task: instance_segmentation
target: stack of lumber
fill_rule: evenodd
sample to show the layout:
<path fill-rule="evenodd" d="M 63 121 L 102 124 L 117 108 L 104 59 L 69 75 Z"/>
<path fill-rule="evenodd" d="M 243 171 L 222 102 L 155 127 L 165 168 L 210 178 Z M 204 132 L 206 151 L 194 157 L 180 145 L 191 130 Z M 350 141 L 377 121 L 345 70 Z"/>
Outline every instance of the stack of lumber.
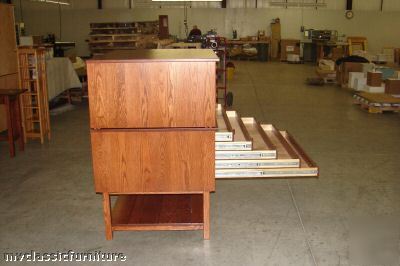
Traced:
<path fill-rule="evenodd" d="M 371 113 L 382 113 L 385 111 L 400 112 L 400 98 L 395 97 L 389 94 L 381 93 L 373 93 L 361 92 L 354 95 L 355 103 L 360 105 L 364 109 Z"/>
<path fill-rule="evenodd" d="M 218 129 L 216 133 L 216 141 L 215 145 L 216 149 L 216 178 L 221 179 L 232 178 L 230 179 L 253 178 L 275 178 L 298 177 L 318 177 L 319 169 L 287 131 L 280 131 L 274 125 L 268 124 L 261 124 L 252 117 L 240 117 L 236 111 L 225 111 L 219 104 L 216 111 Z"/>

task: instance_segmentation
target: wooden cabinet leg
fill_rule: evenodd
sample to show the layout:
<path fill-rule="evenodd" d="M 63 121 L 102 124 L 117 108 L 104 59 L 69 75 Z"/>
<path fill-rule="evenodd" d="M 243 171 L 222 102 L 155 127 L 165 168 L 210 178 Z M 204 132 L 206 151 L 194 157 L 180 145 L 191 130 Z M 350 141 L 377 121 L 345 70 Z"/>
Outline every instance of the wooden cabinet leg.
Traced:
<path fill-rule="evenodd" d="M 24 141 L 22 124 L 21 111 L 20 104 L 20 100 L 18 97 L 15 102 L 16 123 L 16 127 L 18 132 L 19 137 L 18 140 L 20 152 L 24 150 Z"/>
<path fill-rule="evenodd" d="M 208 192 L 204 192 L 203 195 L 203 223 L 204 229 L 203 227 L 204 238 L 205 240 L 209 240 L 210 238 L 210 193 Z"/>
<path fill-rule="evenodd" d="M 12 110 L 11 103 L 9 97 L 5 97 L 5 108 L 6 112 L 7 130 L 7 134 L 9 146 L 10 157 L 14 157 L 15 155 L 14 137 L 13 134 L 14 132 L 12 120 Z"/>
<path fill-rule="evenodd" d="M 111 218 L 111 212 L 110 201 L 110 197 L 109 193 L 103 193 L 103 212 L 104 216 L 105 228 L 106 239 L 108 240 L 112 240 L 113 236 Z"/>

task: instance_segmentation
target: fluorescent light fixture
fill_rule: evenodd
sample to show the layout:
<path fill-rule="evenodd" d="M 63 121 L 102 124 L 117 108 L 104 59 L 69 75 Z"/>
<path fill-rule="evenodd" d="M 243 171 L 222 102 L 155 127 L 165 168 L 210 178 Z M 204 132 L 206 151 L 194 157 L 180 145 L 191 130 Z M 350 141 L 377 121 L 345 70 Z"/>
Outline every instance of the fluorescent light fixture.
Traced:
<path fill-rule="evenodd" d="M 279 6 L 296 7 L 325 7 L 328 5 L 325 3 L 316 3 L 298 2 L 277 2 L 271 1 L 270 4 L 272 6 Z"/>
<path fill-rule="evenodd" d="M 35 0 L 32 2 L 40 2 L 53 4 L 66 5 L 70 5 L 70 3 L 69 2 L 65 2 L 56 0 Z"/>
<path fill-rule="evenodd" d="M 151 0 L 154 2 L 222 2 L 222 0 Z"/>

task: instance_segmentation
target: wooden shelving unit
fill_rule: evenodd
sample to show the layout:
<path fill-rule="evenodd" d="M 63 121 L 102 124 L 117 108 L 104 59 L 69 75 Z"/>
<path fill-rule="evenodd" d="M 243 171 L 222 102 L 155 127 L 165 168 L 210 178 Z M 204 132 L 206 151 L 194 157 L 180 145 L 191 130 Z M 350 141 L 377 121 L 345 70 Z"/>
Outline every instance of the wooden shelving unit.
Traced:
<path fill-rule="evenodd" d="M 156 38 L 159 32 L 159 20 L 156 21 L 128 22 L 90 23 L 90 35 L 89 44 L 91 52 L 94 54 L 102 53 L 106 51 L 115 50 L 129 50 L 136 49 L 149 39 Z"/>
<path fill-rule="evenodd" d="M 39 138 L 42 144 L 43 144 L 46 137 L 50 140 L 50 125 L 47 88 L 46 67 L 46 48 L 20 47 L 18 51 L 19 79 L 20 87 L 28 90 L 21 95 L 22 114 L 23 118 L 24 140 Z"/>

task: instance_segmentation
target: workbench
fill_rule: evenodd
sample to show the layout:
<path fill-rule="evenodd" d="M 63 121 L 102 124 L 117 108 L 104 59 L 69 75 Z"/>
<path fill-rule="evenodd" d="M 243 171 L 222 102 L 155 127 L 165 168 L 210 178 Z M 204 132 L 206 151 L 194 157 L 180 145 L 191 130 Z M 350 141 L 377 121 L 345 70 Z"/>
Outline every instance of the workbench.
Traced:
<path fill-rule="evenodd" d="M 230 39 L 232 40 L 227 40 L 227 43 L 228 49 L 236 45 L 244 45 L 248 44 L 254 46 L 256 46 L 257 50 L 257 56 L 258 60 L 263 61 L 268 61 L 270 57 L 269 49 L 270 45 L 270 41 L 269 39 L 265 40 L 234 40 Z"/>
<path fill-rule="evenodd" d="M 201 43 L 194 43 L 182 42 L 178 42 L 176 43 L 172 43 L 166 46 L 165 48 L 168 49 L 201 49 Z"/>
<path fill-rule="evenodd" d="M 320 41 L 303 40 L 301 43 L 303 59 L 303 61 L 308 62 L 319 62 L 320 59 L 330 59 L 334 60 L 339 59 L 335 57 L 338 57 L 347 56 L 349 52 L 349 44 L 345 42 L 336 42 Z M 334 48 L 341 48 L 343 52 L 342 56 L 338 55 L 335 55 L 331 58 L 326 55 L 327 50 L 331 51 Z"/>

